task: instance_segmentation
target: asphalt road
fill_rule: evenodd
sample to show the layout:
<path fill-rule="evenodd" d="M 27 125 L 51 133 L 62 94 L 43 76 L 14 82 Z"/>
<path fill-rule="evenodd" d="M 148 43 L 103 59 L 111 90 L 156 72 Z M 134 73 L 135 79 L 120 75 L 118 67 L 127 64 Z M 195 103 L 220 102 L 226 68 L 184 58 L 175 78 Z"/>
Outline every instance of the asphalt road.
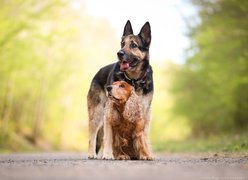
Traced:
<path fill-rule="evenodd" d="M 161 179 L 166 180 L 237 180 L 248 180 L 248 155 L 242 155 L 238 157 L 232 157 L 208 155 L 184 155 L 168 154 L 158 155 L 154 161 L 118 161 L 96 160 L 88 160 L 85 154 L 73 153 L 36 153 L 34 154 L 18 154 L 0 155 L 0 180 L 12 180 L 19 179 L 32 180 L 67 179 L 78 180 L 76 179 L 91 180 L 99 179 L 104 180 L 120 180 L 125 179 L 146 180 L 157 180 Z"/>

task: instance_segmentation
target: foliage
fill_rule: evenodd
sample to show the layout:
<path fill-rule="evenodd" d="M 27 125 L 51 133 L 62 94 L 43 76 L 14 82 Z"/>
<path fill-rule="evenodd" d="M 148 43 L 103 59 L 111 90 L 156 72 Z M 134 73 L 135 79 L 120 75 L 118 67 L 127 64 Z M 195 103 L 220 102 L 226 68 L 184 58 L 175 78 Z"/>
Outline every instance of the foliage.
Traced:
<path fill-rule="evenodd" d="M 187 117 L 195 135 L 208 135 L 212 133 L 216 133 L 229 132 L 237 130 L 247 129 L 248 123 L 248 45 L 247 43 L 248 35 L 247 31 L 248 27 L 248 2 L 245 0 L 238 1 L 232 0 L 219 0 L 211 1 L 201 0 L 199 1 L 193 1 L 194 5 L 198 8 L 200 22 L 191 28 L 189 35 L 192 40 L 192 45 L 189 51 L 190 56 L 187 59 L 186 63 L 176 70 L 174 84 L 172 89 L 175 95 L 176 101 L 174 110 L 176 114 Z"/>
<path fill-rule="evenodd" d="M 90 79 L 93 75 L 92 69 L 103 64 L 102 59 L 111 59 L 113 55 L 110 55 L 108 48 L 113 49 L 114 44 L 118 45 L 118 43 L 112 35 L 113 31 L 107 22 L 89 17 L 85 12 L 83 4 L 80 6 L 75 6 L 72 1 L 62 0 L 49 1 L 49 0 L 40 1 L 30 0 L 25 1 L 13 0 L 8 1 L 2 0 L 0 8 L 0 121 L 0 149 L 25 150 L 37 146 L 43 149 L 49 149 L 53 148 L 62 149 L 86 149 L 87 143 L 87 123 L 86 104 L 85 99 L 89 84 Z M 105 46 L 108 41 L 108 47 Z"/>

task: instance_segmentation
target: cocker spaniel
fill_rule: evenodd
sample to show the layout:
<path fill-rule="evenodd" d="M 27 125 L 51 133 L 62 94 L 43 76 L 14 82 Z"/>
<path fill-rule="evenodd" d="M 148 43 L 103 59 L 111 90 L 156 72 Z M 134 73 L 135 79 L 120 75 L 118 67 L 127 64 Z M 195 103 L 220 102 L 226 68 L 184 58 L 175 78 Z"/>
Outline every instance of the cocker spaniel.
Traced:
<path fill-rule="evenodd" d="M 147 139 L 144 133 L 145 127 L 145 121 L 143 115 L 143 110 L 141 101 L 140 97 L 136 94 L 133 86 L 124 81 L 116 81 L 111 85 L 107 86 L 107 92 L 108 100 L 105 109 L 104 124 L 103 155 L 102 159 L 110 159 L 127 160 L 131 159 L 146 160 L 152 160 L 152 154 L 149 149 L 149 144 Z"/>

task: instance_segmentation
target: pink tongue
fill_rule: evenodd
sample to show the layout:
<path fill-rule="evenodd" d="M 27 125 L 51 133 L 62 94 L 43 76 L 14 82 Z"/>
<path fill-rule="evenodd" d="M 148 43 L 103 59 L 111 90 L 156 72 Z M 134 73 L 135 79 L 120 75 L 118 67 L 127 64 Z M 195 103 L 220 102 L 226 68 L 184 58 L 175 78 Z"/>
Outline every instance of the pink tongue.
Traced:
<path fill-rule="evenodd" d="M 125 70 L 129 68 L 129 63 L 127 62 L 122 62 L 120 68 L 121 70 Z"/>

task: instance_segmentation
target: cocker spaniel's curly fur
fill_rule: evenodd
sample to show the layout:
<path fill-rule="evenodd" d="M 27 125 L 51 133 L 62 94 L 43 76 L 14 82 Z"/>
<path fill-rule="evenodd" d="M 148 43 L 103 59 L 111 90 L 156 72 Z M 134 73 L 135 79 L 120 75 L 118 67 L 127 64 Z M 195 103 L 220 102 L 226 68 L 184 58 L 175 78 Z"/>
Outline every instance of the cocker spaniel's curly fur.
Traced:
<path fill-rule="evenodd" d="M 103 159 L 115 159 L 124 160 L 133 159 L 150 160 L 152 159 L 152 155 L 148 147 L 149 145 L 145 135 L 144 136 L 145 125 L 145 121 L 143 115 L 143 110 L 141 100 L 139 96 L 135 92 L 134 88 L 130 85 L 124 81 L 118 81 L 107 87 L 108 100 L 106 104 L 105 110 L 104 122 Z"/>

